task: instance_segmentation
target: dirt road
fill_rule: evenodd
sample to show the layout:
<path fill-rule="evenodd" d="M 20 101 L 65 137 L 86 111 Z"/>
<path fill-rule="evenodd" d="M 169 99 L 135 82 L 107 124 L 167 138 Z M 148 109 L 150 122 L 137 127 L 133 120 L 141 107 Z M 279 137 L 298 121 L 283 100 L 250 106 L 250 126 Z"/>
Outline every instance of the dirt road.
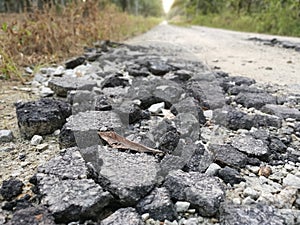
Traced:
<path fill-rule="evenodd" d="M 268 46 L 247 40 L 249 37 L 256 37 L 269 39 L 276 38 L 282 41 L 290 41 L 300 43 L 300 38 L 283 37 L 271 35 L 264 35 L 252 33 L 237 32 L 220 29 L 209 28 L 205 27 L 193 26 L 188 28 L 169 25 L 164 22 L 147 33 L 127 41 L 128 43 L 147 46 L 161 46 L 171 48 L 178 53 L 173 56 L 195 60 L 199 60 L 206 64 L 210 69 L 218 68 L 232 75 L 240 75 L 250 77 L 255 79 L 259 82 L 285 85 L 293 91 L 300 92 L 300 53 L 292 49 L 286 49 L 279 47 Z"/>

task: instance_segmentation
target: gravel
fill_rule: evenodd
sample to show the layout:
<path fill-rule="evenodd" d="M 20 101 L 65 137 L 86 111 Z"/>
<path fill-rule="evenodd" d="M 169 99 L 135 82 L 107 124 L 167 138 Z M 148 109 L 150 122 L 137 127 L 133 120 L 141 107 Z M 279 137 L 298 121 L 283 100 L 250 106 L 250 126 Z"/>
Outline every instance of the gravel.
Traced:
<path fill-rule="evenodd" d="M 222 64 L 226 72 L 212 70 L 197 60 L 201 49 L 191 42 L 187 46 L 191 51 L 186 52 L 182 47 L 161 43 L 163 29 L 170 30 L 169 40 L 198 39 L 199 30 L 209 37 L 211 29 L 193 27 L 189 29 L 161 25 L 150 32 L 150 37 L 157 37 L 152 32 L 158 34 L 160 41 L 150 48 L 122 45 L 118 48 L 108 47 L 108 51 L 96 54 L 94 50 L 68 62 L 68 69 L 61 67 L 41 68 L 31 86 L 4 89 L 0 107 L 4 107 L 1 116 L 6 122 L 0 129 L 13 131 L 14 139 L 0 144 L 0 156 L 3 172 L 0 176 L 3 187 L 1 198 L 0 221 L 13 224 L 18 220 L 29 224 L 40 218 L 47 224 L 152 224 L 240 224 L 240 220 L 247 224 L 296 224 L 300 223 L 299 172 L 300 148 L 298 114 L 300 107 L 300 97 L 292 88 L 297 82 L 292 74 L 285 81 L 289 88 L 275 84 L 281 81 L 275 76 L 262 76 L 262 72 L 253 74 L 254 79 L 259 73 L 260 79 L 255 80 L 242 76 L 244 72 L 229 72 L 227 66 L 230 58 L 225 50 L 226 59 Z M 49 128 L 43 125 L 33 132 L 30 125 L 22 123 L 19 131 L 17 118 L 9 99 L 19 100 L 20 91 L 31 102 L 28 106 L 36 106 L 38 96 L 54 95 L 41 103 L 61 101 L 73 108 L 71 117 L 66 113 L 60 118 L 68 120 L 44 134 L 39 129 Z M 165 156 L 113 149 L 97 136 L 99 130 L 114 131 L 131 140 L 152 148 L 160 148 L 165 151 Z M 240 63 L 241 54 L 234 49 L 243 46 L 245 34 L 238 35 L 233 32 L 220 31 L 224 38 L 219 38 L 221 44 L 227 43 L 231 34 L 233 42 L 232 52 Z M 279 62 L 270 65 L 263 59 L 259 59 L 254 66 L 275 67 L 271 70 L 263 70 L 263 75 L 270 75 Z M 78 81 L 74 76 L 78 72 L 88 84 L 78 91 Z M 7 188 L 12 180 L 19 180 L 22 184 L 18 190 Z M 31 144 L 29 140 L 34 134 L 42 136 L 43 141 Z M 54 80 L 53 93 L 44 91 L 49 80 Z M 149 33 L 139 38 L 146 47 L 152 44 L 146 40 Z M 283 56 L 288 53 L 271 48 L 270 53 Z M 76 81 L 66 84 L 64 79 L 72 76 Z M 268 77 L 273 84 L 259 83 Z M 40 113 L 35 107 L 28 107 L 31 112 Z M 187 31 L 184 38 L 179 32 L 183 29 Z M 260 49 L 254 44 L 248 48 L 255 50 Z M 253 66 L 242 71 L 253 72 Z M 17 107 L 23 107 L 25 103 L 18 102 Z M 209 63 L 216 49 L 208 57 Z M 53 79 L 59 74 L 63 79 Z M 248 58 L 254 55 L 250 50 Z M 162 104 L 154 110 L 155 104 Z M 284 66 L 283 71 L 291 71 Z M 56 89 L 64 89 L 62 94 Z M 300 56 L 292 55 L 293 60 Z M 205 41 L 196 43 L 209 44 Z M 233 66 L 236 70 L 241 66 Z"/>

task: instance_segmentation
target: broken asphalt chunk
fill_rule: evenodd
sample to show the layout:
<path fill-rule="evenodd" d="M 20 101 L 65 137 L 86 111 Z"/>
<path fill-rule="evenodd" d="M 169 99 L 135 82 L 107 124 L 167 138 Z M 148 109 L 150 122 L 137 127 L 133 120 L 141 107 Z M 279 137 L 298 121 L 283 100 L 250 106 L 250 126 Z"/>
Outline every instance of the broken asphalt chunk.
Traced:
<path fill-rule="evenodd" d="M 22 136 L 23 136 L 27 139 L 31 139 L 32 136 L 36 134 L 40 135 L 51 134 L 56 130 L 61 129 L 65 122 L 67 117 L 71 116 L 71 106 L 67 103 L 63 101 L 45 98 L 41 99 L 41 100 L 23 103 L 16 103 L 16 112 L 18 121 L 18 125 Z"/>
<path fill-rule="evenodd" d="M 94 145 L 100 144 L 102 143 L 97 133 L 100 130 L 104 131 L 111 130 L 117 131 L 121 134 L 122 127 L 123 125 L 117 113 L 110 111 L 89 111 L 85 112 L 81 112 L 68 118 L 66 123 L 63 127 L 60 134 L 59 139 L 59 143 L 61 148 L 65 148 L 72 147 L 76 146 L 84 148 Z"/>
<path fill-rule="evenodd" d="M 126 152 L 122 152 L 102 146 L 98 146 L 98 151 L 100 160 L 97 161 L 101 161 L 100 170 L 95 172 L 99 173 L 98 181 L 101 185 L 101 186 L 117 197 L 122 205 L 131 206 L 137 203 L 142 198 L 146 196 L 154 187 L 157 181 L 157 174 L 159 170 L 159 165 L 157 161 L 153 156 L 142 153 L 138 153 L 134 154 Z M 94 165 L 98 162 L 93 159 L 92 163 L 95 168 L 99 168 L 99 165 Z M 89 152 L 86 149 L 85 152 Z"/>
<path fill-rule="evenodd" d="M 48 84 L 49 88 L 51 88 L 57 96 L 63 97 L 67 97 L 68 91 L 75 90 L 87 90 L 91 91 L 93 88 L 94 87 L 98 86 L 97 85 L 96 81 L 85 80 L 85 79 L 73 77 L 57 77 L 59 78 L 54 78 L 51 80 L 50 80 Z"/>
<path fill-rule="evenodd" d="M 191 203 L 199 212 L 200 216 L 213 216 L 218 213 L 220 206 L 221 202 L 225 199 L 225 194 L 224 185 L 219 179 L 215 177 L 211 177 L 201 173 L 197 172 L 191 172 L 187 173 L 180 170 L 175 171 L 171 171 L 165 180 L 164 185 L 170 192 L 172 198 L 181 201 L 186 201 Z"/>

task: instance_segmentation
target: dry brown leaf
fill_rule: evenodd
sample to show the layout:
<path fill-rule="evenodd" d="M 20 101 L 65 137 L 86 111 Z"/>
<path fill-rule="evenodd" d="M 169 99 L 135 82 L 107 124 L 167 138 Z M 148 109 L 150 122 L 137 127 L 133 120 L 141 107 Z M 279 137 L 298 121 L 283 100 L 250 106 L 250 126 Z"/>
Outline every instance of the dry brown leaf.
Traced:
<path fill-rule="evenodd" d="M 103 132 L 100 132 L 98 133 L 100 137 L 108 143 L 112 148 L 123 149 L 128 149 L 139 152 L 143 153 L 147 152 L 148 153 L 160 154 L 164 154 L 164 152 L 160 150 L 151 148 L 129 140 L 123 137 L 112 131 L 107 131 Z"/>
<path fill-rule="evenodd" d="M 37 214 L 39 215 L 35 215 L 35 220 L 37 221 L 41 221 L 43 217 L 43 214 Z"/>

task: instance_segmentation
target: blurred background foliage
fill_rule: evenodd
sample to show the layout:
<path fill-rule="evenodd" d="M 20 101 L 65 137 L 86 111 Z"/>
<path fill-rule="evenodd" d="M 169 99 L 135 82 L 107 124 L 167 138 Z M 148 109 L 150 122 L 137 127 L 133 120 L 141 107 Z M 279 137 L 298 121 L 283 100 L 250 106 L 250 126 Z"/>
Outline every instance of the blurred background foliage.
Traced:
<path fill-rule="evenodd" d="M 16 0 L 0 0 L 0 12 L 5 13 L 19 13 L 27 11 L 32 11 L 33 8 L 37 8 L 41 10 L 46 7 L 50 7 L 55 6 L 58 8 L 62 6 L 66 6 L 71 3 L 76 4 L 83 2 L 89 2 L 93 1 L 98 3 L 103 6 L 109 4 L 114 4 L 121 8 L 125 13 L 125 11 L 136 15 L 151 16 L 162 16 L 162 0 L 103 0 Z"/>
<path fill-rule="evenodd" d="M 169 17 L 175 21 L 181 23 L 195 24 L 223 28 L 245 31 L 276 34 L 281 35 L 296 36 L 300 36 L 300 0 L 175 0 L 171 11 Z"/>
<path fill-rule="evenodd" d="M 161 0 L 85 0 L 7 0 L 0 0 L 0 42 L 0 78 L 24 80 L 22 69 L 25 66 L 37 67 L 44 64 L 58 63 L 68 58 L 82 53 L 84 46 L 93 46 L 93 43 L 99 40 L 106 40 L 121 41 L 146 31 L 161 22 L 162 8 Z"/>

